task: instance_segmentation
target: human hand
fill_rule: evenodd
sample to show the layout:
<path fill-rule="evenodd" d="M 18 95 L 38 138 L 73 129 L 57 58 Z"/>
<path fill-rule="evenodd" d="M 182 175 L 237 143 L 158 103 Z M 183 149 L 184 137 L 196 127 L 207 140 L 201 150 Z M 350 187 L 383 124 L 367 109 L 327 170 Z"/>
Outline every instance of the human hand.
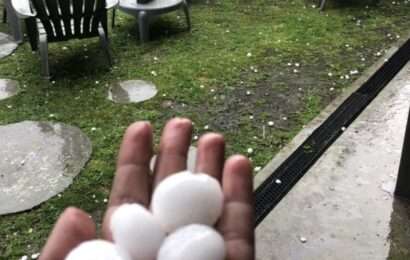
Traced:
<path fill-rule="evenodd" d="M 192 128 L 192 123 L 187 119 L 176 118 L 169 121 L 165 127 L 162 134 L 159 151 L 153 174 L 150 173 L 150 161 L 153 155 L 153 134 L 151 125 L 146 122 L 138 122 L 131 125 L 125 133 L 118 156 L 117 167 L 107 209 L 102 226 L 102 239 L 112 240 L 109 228 L 109 220 L 116 208 L 125 203 L 138 203 L 148 208 L 153 189 L 167 176 L 186 169 L 187 153 L 191 142 Z M 216 227 L 224 238 L 226 247 L 228 260 L 254 260 L 254 220 L 252 174 L 251 164 L 247 158 L 239 155 L 233 156 L 226 160 L 224 156 L 225 144 L 222 136 L 214 133 L 209 133 L 200 138 L 198 145 L 198 151 L 196 165 L 196 172 L 203 172 L 212 176 L 221 182 L 225 199 L 223 213 Z M 82 242 L 96 238 L 96 231 L 94 222 L 84 211 L 72 207 L 65 210 L 59 218 L 44 247 L 40 256 L 40 260 L 63 260 L 70 251 Z"/>

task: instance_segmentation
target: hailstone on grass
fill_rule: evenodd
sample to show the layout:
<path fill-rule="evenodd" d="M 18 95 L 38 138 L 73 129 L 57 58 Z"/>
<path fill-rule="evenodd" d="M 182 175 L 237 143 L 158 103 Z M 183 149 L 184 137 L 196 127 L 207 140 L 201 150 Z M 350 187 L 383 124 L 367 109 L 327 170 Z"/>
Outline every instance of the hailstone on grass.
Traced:
<path fill-rule="evenodd" d="M 166 232 L 171 232 L 183 226 L 194 224 L 200 224 L 213 226 L 221 215 L 223 206 L 223 195 L 221 187 L 218 181 L 214 178 L 206 174 L 200 173 L 192 173 L 188 171 L 184 171 L 170 176 L 163 180 L 157 187 L 153 195 L 151 205 L 151 210 L 154 216 L 159 220 Z"/>
<path fill-rule="evenodd" d="M 64 260 L 89 260 L 93 259 L 104 260 L 129 260 L 126 258 L 121 258 L 114 244 L 110 242 L 103 240 L 91 240 L 82 243 L 72 250 L 67 256 Z"/>
<path fill-rule="evenodd" d="M 225 249 L 224 240 L 220 234 L 208 226 L 194 224 L 192 225 L 186 226 L 177 230 L 166 238 L 158 254 L 157 260 L 223 260 L 226 254 Z"/>
<path fill-rule="evenodd" d="M 151 260 L 155 259 L 158 251 L 165 237 L 165 232 L 161 229 L 161 225 L 159 223 L 149 211 L 139 204 L 124 204 L 114 211 L 110 221 L 110 226 L 114 242 L 117 246 L 120 254 L 125 257 L 130 256 L 130 260 Z"/>

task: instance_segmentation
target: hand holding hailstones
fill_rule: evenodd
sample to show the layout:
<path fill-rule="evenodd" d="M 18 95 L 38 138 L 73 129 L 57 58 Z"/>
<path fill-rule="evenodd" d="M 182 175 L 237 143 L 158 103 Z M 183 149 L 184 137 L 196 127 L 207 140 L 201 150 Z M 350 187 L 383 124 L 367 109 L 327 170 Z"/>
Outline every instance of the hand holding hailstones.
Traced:
<path fill-rule="evenodd" d="M 223 193 L 220 185 L 217 180 L 207 174 L 185 171 L 168 177 L 157 186 L 152 197 L 151 212 L 139 204 L 125 204 L 119 207 L 112 215 L 110 225 L 114 243 L 98 240 L 94 240 L 82 243 L 69 253 L 65 260 L 99 259 L 104 260 L 186 260 L 190 259 L 201 260 L 223 260 L 225 256 L 225 247 L 223 238 L 213 227 L 221 216 L 223 207 Z"/>

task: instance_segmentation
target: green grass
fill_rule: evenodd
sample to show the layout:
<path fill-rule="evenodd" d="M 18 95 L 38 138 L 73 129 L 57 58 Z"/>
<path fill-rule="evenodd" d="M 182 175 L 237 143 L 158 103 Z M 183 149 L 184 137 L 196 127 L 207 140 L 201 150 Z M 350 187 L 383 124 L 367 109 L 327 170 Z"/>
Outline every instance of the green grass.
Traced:
<path fill-rule="evenodd" d="M 54 83 L 46 83 L 39 76 L 40 65 L 37 54 L 32 53 L 26 42 L 14 54 L 0 61 L 0 77 L 18 80 L 23 90 L 19 95 L 0 102 L 0 124 L 4 125 L 25 120 L 58 121 L 79 127 L 89 136 L 93 144 L 92 158 L 71 186 L 60 197 L 56 197 L 27 212 L 0 217 L 0 259 L 17 259 L 21 256 L 38 252 L 57 217 L 66 206 L 73 205 L 83 208 L 99 220 L 104 210 L 103 199 L 107 197 L 112 179 L 116 154 L 123 132 L 129 124 L 137 120 L 150 120 L 156 129 L 156 141 L 165 122 L 175 116 L 187 116 L 195 122 L 195 134 L 203 134 L 205 125 L 224 134 L 228 143 L 228 153 L 246 153 L 248 146 L 256 151 L 251 156 L 255 166 L 263 166 L 307 123 L 359 75 L 350 76 L 348 80 L 339 78 L 355 69 L 362 72 L 378 59 L 377 52 L 382 52 L 397 41 L 396 36 L 406 37 L 410 22 L 408 16 L 410 5 L 401 0 L 395 5 L 388 1 L 376 7 L 360 5 L 335 5 L 322 14 L 309 6 L 305 9 L 303 1 L 244 0 L 204 1 L 193 1 L 192 12 L 193 32 L 186 32 L 182 13 L 164 15 L 152 25 L 153 41 L 141 46 L 137 38 L 135 19 L 121 14 L 110 37 L 116 63 L 110 70 L 100 50 L 97 39 L 50 44 L 51 67 L 56 71 Z M 108 86 L 116 80 L 142 79 L 154 82 L 160 91 L 156 98 L 141 104 L 119 105 L 106 100 Z M 275 127 L 267 127 L 267 121 L 275 121 Z M 165 107 L 165 103 L 171 101 L 173 108 Z M 5 25 L 0 25 L 0 30 L 6 30 Z M 244 93 L 248 90 L 253 93 L 248 96 Z"/>

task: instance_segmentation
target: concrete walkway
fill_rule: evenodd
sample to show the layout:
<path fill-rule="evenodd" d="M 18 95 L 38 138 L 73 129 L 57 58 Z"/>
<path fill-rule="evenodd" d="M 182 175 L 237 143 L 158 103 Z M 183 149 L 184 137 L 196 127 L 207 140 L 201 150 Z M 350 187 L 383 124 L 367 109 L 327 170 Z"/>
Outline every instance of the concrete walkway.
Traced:
<path fill-rule="evenodd" d="M 395 199 L 392 195 L 395 185 L 408 112 L 410 107 L 410 64 L 408 64 L 329 149 L 259 226 L 256 231 L 256 239 L 257 259 L 264 260 L 312 260 L 327 259 L 331 260 L 360 259 L 410 259 L 410 203 Z"/>

